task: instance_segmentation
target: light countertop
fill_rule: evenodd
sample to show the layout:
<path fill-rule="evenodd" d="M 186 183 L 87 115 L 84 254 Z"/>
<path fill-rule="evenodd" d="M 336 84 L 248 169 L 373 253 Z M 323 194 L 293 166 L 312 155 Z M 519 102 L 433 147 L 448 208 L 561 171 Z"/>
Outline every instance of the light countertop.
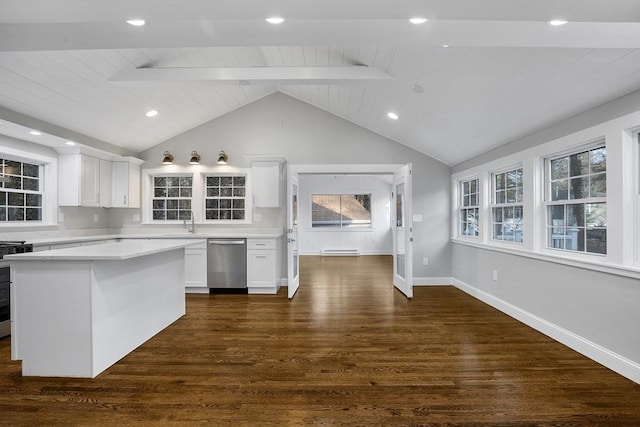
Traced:
<path fill-rule="evenodd" d="M 83 246 L 45 251 L 27 253 L 8 255 L 4 256 L 4 260 L 11 261 L 94 261 L 123 260 L 145 256 L 186 247 L 195 244 L 194 239 L 161 239 L 140 240 L 127 240 L 101 245 Z"/>
<path fill-rule="evenodd" d="M 163 233 L 153 232 L 148 233 L 140 232 L 133 234 L 109 234 L 78 236 L 51 236 L 34 239 L 27 238 L 21 239 L 36 246 L 83 242 L 99 240 L 126 239 L 196 239 L 219 238 L 280 238 L 283 234 L 283 229 L 277 228 L 239 228 L 217 229 L 206 229 L 198 230 L 196 227 L 196 233 L 180 232 Z"/>

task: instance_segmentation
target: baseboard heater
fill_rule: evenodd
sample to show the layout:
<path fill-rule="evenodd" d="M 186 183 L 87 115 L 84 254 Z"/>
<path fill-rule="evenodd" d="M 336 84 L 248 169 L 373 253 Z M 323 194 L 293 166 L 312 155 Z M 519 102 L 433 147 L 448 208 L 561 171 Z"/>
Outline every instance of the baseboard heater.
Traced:
<path fill-rule="evenodd" d="M 325 249 L 323 250 L 322 251 L 322 256 L 359 256 L 361 252 L 357 249 Z"/>

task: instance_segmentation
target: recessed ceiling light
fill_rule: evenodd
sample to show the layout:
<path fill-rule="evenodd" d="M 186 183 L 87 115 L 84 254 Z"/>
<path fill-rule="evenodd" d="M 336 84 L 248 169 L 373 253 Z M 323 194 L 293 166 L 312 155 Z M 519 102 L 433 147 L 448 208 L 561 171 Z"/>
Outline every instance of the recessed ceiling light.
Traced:
<path fill-rule="evenodd" d="M 450 48 L 451 46 L 452 45 L 444 44 L 440 46 L 443 48 Z"/>
<path fill-rule="evenodd" d="M 148 117 L 154 117 L 158 115 L 158 111 L 154 110 L 151 110 L 146 113 L 147 118 Z"/>
<path fill-rule="evenodd" d="M 426 18 L 418 17 L 414 17 L 409 19 L 409 21 L 413 24 L 418 25 L 427 22 L 427 20 Z"/>
<path fill-rule="evenodd" d="M 125 22 L 133 26 L 144 26 L 146 23 L 146 21 L 142 19 L 130 19 L 132 20 L 128 20 Z"/>
<path fill-rule="evenodd" d="M 276 16 L 272 16 L 274 17 L 265 18 L 268 23 L 275 24 L 280 24 L 284 22 L 284 18 Z"/>
<path fill-rule="evenodd" d="M 32 135 L 37 136 L 41 136 L 42 134 L 42 133 L 38 131 L 33 130 L 29 132 Z"/>
<path fill-rule="evenodd" d="M 414 84 L 412 87 L 413 92 L 418 93 L 423 93 L 424 91 L 423 87 L 417 84 Z"/>
<path fill-rule="evenodd" d="M 549 21 L 549 25 L 554 26 L 560 26 L 564 25 L 568 23 L 568 21 L 559 19 L 557 19 Z"/>
<path fill-rule="evenodd" d="M 75 142 L 71 141 L 66 141 L 66 145 L 71 146 L 75 146 L 76 144 Z"/>
<path fill-rule="evenodd" d="M 392 112 L 388 112 L 387 114 L 388 118 L 392 119 L 393 120 L 398 120 L 399 118 L 399 117 L 396 113 Z"/>

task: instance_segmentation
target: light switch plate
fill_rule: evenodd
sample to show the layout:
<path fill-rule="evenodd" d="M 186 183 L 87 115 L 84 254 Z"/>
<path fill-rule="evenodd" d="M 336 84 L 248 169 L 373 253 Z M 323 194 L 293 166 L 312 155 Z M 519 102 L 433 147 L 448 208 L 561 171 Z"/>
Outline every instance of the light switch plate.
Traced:
<path fill-rule="evenodd" d="M 257 213 L 253 215 L 253 218 L 254 222 L 261 222 L 262 220 L 262 215 Z"/>
<path fill-rule="evenodd" d="M 423 222 L 423 215 L 421 214 L 413 214 L 413 222 L 416 223 Z"/>
<path fill-rule="evenodd" d="M 133 214 L 132 219 L 132 220 L 134 223 L 138 223 L 141 222 L 141 215 L 139 214 Z"/>

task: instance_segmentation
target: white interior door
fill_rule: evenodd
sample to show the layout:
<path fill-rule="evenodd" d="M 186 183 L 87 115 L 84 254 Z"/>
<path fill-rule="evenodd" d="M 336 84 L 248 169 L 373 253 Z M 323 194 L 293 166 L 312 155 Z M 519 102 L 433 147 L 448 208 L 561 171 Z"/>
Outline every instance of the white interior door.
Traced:
<path fill-rule="evenodd" d="M 392 217 L 393 221 L 392 227 L 393 241 L 393 280 L 394 286 L 409 298 L 413 298 L 412 267 L 412 245 L 413 241 L 412 232 L 412 195 L 411 164 L 407 164 L 394 173 Z"/>
<path fill-rule="evenodd" d="M 287 207 L 288 211 L 287 218 L 287 252 L 288 256 L 287 260 L 288 270 L 288 295 L 289 299 L 293 298 L 299 286 L 299 266 L 298 243 L 298 174 L 293 172 L 288 164 L 287 173 Z"/>

